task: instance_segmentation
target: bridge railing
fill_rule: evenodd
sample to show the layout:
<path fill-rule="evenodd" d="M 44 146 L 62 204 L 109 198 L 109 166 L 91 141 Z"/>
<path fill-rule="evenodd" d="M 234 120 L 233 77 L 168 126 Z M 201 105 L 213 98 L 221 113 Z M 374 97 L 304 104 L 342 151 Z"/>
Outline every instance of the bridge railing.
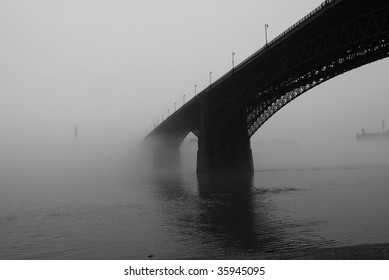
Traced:
<path fill-rule="evenodd" d="M 200 95 L 205 93 L 214 87 L 221 83 L 232 75 L 236 71 L 244 67 L 252 61 L 256 57 L 261 53 L 290 33 L 299 27 L 318 13 L 322 10 L 329 4 L 335 2 L 342 0 L 325 0 L 322 4 L 308 14 L 290 27 L 272 40 L 266 44 L 254 53 L 239 64 L 232 70 L 228 72 L 222 76 L 209 86 L 203 90 L 193 98 L 189 100 L 168 117 L 157 126 L 153 130 L 161 125 L 169 119 L 176 113 L 180 111 L 189 105 L 197 99 Z"/>
<path fill-rule="evenodd" d="M 319 6 L 304 17 L 290 27 L 275 38 L 266 44 L 254 53 L 239 64 L 234 68 L 234 71 L 236 71 L 241 68 L 242 68 L 248 64 L 259 54 L 265 50 L 270 46 L 274 44 L 293 31 L 299 27 L 304 23 L 315 15 L 322 10 L 329 4 L 333 2 L 339 1 L 341 0 L 326 0 Z M 233 74 L 231 70 L 229 72 L 225 74 L 205 89 L 204 91 L 206 91 L 212 87 L 218 85 Z"/>
<path fill-rule="evenodd" d="M 322 4 L 312 11 L 307 15 L 294 24 L 271 41 L 268 45 L 272 44 L 277 41 L 282 37 L 284 36 L 293 30 L 301 24 L 323 9 L 325 6 L 331 3 L 340 0 L 327 0 L 322 3 Z"/>

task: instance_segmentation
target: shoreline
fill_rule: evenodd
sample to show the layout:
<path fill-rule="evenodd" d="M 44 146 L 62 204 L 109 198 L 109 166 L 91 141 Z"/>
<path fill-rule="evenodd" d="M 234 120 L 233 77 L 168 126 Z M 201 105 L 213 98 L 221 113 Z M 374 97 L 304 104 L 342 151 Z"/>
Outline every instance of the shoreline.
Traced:
<path fill-rule="evenodd" d="M 214 256 L 202 258 L 188 258 L 195 260 L 389 260 L 389 243 L 375 243 L 373 244 L 363 244 L 344 246 L 324 248 L 297 249 L 289 251 L 264 252 L 258 254 L 242 255 Z M 180 260 L 180 258 L 174 260 Z"/>
<path fill-rule="evenodd" d="M 313 249 L 305 249 L 292 251 L 284 253 L 266 253 L 259 258 L 265 260 L 389 260 L 389 243 L 384 243 L 380 244 L 366 244 L 346 246 L 336 247 L 331 248 Z"/>

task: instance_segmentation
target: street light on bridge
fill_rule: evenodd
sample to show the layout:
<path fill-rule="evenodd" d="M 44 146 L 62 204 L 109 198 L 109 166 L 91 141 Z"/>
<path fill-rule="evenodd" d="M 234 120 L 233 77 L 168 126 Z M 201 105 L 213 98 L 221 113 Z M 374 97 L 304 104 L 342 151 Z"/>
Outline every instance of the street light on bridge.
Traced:
<path fill-rule="evenodd" d="M 234 69 L 234 60 L 235 52 L 232 52 L 232 69 Z"/>
<path fill-rule="evenodd" d="M 175 101 L 174 105 L 174 109 L 176 112 L 176 107 L 177 103 Z"/>
<path fill-rule="evenodd" d="M 195 95 L 194 93 L 195 97 L 197 93 L 197 84 L 194 85 L 194 89 Z"/>
<path fill-rule="evenodd" d="M 167 113 L 167 117 L 169 117 L 170 110 L 168 108 Z"/>
<path fill-rule="evenodd" d="M 210 71 L 209 74 L 210 86 L 212 83 L 211 77 L 212 75 L 212 71 Z"/>
<path fill-rule="evenodd" d="M 266 46 L 268 45 L 267 32 L 267 28 L 268 30 L 269 26 L 268 24 L 265 24 L 265 36 Z"/>
<path fill-rule="evenodd" d="M 183 106 L 185 103 L 185 97 L 186 95 L 184 93 L 183 98 Z"/>

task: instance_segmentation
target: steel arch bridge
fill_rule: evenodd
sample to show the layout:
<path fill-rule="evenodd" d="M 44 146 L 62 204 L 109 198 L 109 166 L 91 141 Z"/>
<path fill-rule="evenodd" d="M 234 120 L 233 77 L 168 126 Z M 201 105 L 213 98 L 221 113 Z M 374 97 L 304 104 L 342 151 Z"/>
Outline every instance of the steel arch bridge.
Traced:
<path fill-rule="evenodd" d="M 249 138 L 273 115 L 292 100 L 316 86 L 338 75 L 389 56 L 389 0 L 327 0 L 317 8 L 197 95 L 151 131 L 145 140 L 158 139 L 154 149 L 158 164 L 163 165 L 173 158 L 186 135 L 191 132 L 199 138 L 199 144 L 197 157 L 197 173 L 228 171 L 253 171 L 253 165 Z"/>

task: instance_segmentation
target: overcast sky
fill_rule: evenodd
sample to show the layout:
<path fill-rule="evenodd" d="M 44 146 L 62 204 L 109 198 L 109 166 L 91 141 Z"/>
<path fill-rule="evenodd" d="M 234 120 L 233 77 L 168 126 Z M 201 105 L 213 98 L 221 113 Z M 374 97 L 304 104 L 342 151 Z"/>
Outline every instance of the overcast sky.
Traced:
<path fill-rule="evenodd" d="M 140 140 L 161 115 L 173 110 L 175 101 L 181 106 L 183 93 L 187 98 L 194 96 L 194 84 L 198 84 L 198 92 L 208 85 L 208 72 L 213 71 L 213 79 L 217 79 L 231 68 L 231 52 L 236 52 L 235 61 L 239 63 L 265 44 L 264 25 L 269 24 L 268 35 L 271 40 L 320 4 L 321 0 L 153 0 L 0 0 L 0 124 L 2 149 L 33 142 L 72 144 L 74 125 L 79 126 L 79 141 L 91 143 L 102 139 L 123 142 Z M 362 127 L 369 131 L 381 131 L 381 120 L 385 120 L 389 128 L 389 60 L 387 59 L 363 67 L 335 78 L 306 93 L 281 110 L 260 129 L 253 138 L 253 142 L 280 138 L 302 141 L 353 141 Z"/>

